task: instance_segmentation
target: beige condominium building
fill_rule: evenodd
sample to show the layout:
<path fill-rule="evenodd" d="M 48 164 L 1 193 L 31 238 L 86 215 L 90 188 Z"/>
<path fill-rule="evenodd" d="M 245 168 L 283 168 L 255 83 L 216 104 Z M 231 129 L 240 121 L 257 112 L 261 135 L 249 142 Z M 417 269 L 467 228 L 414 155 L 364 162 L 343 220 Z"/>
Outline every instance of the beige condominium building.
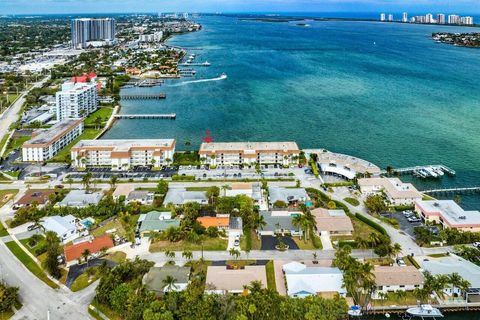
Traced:
<path fill-rule="evenodd" d="M 77 168 L 96 167 L 110 167 L 114 170 L 128 170 L 133 167 L 144 166 L 151 166 L 156 167 L 169 164 L 173 161 L 173 157 L 175 150 L 175 139 L 140 139 L 136 140 L 122 139 L 120 140 L 80 140 L 71 150 L 72 165 Z"/>
<path fill-rule="evenodd" d="M 47 129 L 38 130 L 34 132 L 31 139 L 22 145 L 22 159 L 26 162 L 41 162 L 46 161 L 52 158 L 61 150 L 83 133 L 83 119 L 69 119 L 61 121 Z"/>
<path fill-rule="evenodd" d="M 296 142 L 214 142 L 212 143 L 202 143 L 199 153 L 202 162 L 211 165 L 223 165 L 244 164 L 249 165 L 257 163 L 264 164 L 279 164 L 284 165 L 297 164 L 300 151 Z"/>

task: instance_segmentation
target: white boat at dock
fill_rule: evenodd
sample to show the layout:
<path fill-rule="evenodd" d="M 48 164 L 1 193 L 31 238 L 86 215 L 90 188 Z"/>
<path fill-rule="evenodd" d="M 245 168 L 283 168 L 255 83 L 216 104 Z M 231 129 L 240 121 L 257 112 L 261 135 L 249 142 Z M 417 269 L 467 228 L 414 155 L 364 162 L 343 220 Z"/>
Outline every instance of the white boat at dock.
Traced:
<path fill-rule="evenodd" d="M 350 308 L 347 313 L 348 313 L 349 316 L 354 317 L 358 317 L 362 316 L 361 309 L 361 307 L 355 305 Z"/>
<path fill-rule="evenodd" d="M 204 61 L 206 62 L 202 63 L 203 66 L 210 66 L 211 65 L 208 61 Z"/>
<path fill-rule="evenodd" d="M 406 310 L 407 314 L 416 317 L 423 319 L 426 318 L 443 318 L 443 314 L 441 313 L 439 309 L 435 308 L 428 304 L 423 304 L 425 305 L 420 305 L 416 307 L 410 308 Z"/>

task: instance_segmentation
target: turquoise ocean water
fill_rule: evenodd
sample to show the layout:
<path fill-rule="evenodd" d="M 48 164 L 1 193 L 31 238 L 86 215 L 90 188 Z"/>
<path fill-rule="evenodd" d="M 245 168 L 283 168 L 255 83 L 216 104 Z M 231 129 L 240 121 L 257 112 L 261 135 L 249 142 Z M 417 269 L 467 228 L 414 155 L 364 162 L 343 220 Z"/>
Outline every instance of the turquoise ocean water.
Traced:
<path fill-rule="evenodd" d="M 119 120 L 103 138 L 177 138 L 177 149 L 185 149 L 184 142 L 190 140 L 195 148 L 200 144 L 206 130 L 210 130 L 215 141 L 295 140 L 303 148 L 323 148 L 364 158 L 383 167 L 391 165 L 396 167 L 442 163 L 458 171 L 455 178 L 445 178 L 439 182 L 413 181 L 420 189 L 442 186 L 461 186 L 480 185 L 480 87 L 478 82 L 480 71 L 480 49 L 462 48 L 436 43 L 429 38 L 433 31 L 479 31 L 479 29 L 426 25 L 411 25 L 368 22 L 308 22 L 311 27 L 302 27 L 292 23 L 268 23 L 240 20 L 234 17 L 211 16 L 198 19 L 204 26 L 203 31 L 173 37 L 168 44 L 189 48 L 189 53 L 196 53 L 198 62 L 208 61 L 212 64 L 210 68 L 197 67 L 197 77 L 166 82 L 163 87 L 126 89 L 125 92 L 166 92 L 168 98 L 163 101 L 122 101 L 122 113 L 160 113 L 175 112 L 178 120 Z M 480 209 L 480 196 L 462 196 L 462 203 L 466 208 Z M 225 80 L 193 82 L 217 77 L 224 72 L 229 77 Z"/>

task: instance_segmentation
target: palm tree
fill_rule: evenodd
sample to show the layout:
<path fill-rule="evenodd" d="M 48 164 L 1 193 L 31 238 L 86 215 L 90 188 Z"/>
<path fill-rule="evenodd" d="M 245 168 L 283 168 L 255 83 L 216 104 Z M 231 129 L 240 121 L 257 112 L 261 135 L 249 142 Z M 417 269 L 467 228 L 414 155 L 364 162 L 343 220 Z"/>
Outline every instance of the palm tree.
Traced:
<path fill-rule="evenodd" d="M 170 250 L 166 250 L 164 253 L 166 257 L 171 259 L 175 258 L 175 252 Z"/>
<path fill-rule="evenodd" d="M 118 176 L 114 175 L 113 174 L 110 178 L 109 183 L 112 189 L 115 188 L 116 184 L 116 183 L 118 180 Z"/>
<path fill-rule="evenodd" d="M 392 251 L 391 249 L 393 256 L 394 254 L 397 259 L 398 257 L 398 255 L 402 252 L 402 248 L 400 244 L 399 243 L 395 243 L 392 248 Z"/>
<path fill-rule="evenodd" d="M 454 293 L 456 288 L 459 288 L 463 280 L 463 279 L 456 271 L 448 276 L 449 278 L 449 280 L 448 281 L 451 286 L 451 287 L 452 297 Z"/>
<path fill-rule="evenodd" d="M 380 243 L 381 239 L 379 234 L 375 232 L 371 232 L 368 237 L 368 240 L 371 242 L 372 246 L 375 246 Z"/>
<path fill-rule="evenodd" d="M 233 257 L 234 257 L 235 260 L 237 260 L 240 255 L 240 251 L 234 248 L 232 248 L 229 250 L 229 254 Z"/>
<path fill-rule="evenodd" d="M 82 256 L 87 264 L 87 268 L 88 266 L 88 257 L 89 257 L 91 252 L 90 251 L 89 249 L 85 249 L 82 253 Z"/>
<path fill-rule="evenodd" d="M 182 252 L 182 257 L 186 258 L 187 260 L 191 260 L 193 257 L 193 253 L 190 251 L 186 250 Z"/>
<path fill-rule="evenodd" d="M 402 290 L 397 290 L 396 292 L 395 290 L 395 295 L 399 301 L 404 300 L 406 299 L 407 295 L 406 291 Z"/>
<path fill-rule="evenodd" d="M 167 292 L 169 292 L 175 289 L 177 289 L 176 283 L 177 279 L 170 275 L 168 275 L 165 279 L 164 278 L 162 282 L 164 285 L 164 290 L 165 288 Z"/>
<path fill-rule="evenodd" d="M 266 225 L 267 224 L 263 215 L 257 214 L 255 218 L 254 225 L 255 223 L 255 228 L 258 229 L 263 230 L 263 229 Z"/>
<path fill-rule="evenodd" d="M 361 237 L 356 237 L 355 240 L 356 245 L 358 249 L 365 250 L 370 248 L 370 242 L 367 240 Z"/>
<path fill-rule="evenodd" d="M 90 186 L 91 180 L 93 176 L 91 172 L 87 172 L 82 178 L 82 183 L 87 192 L 87 194 L 90 188 Z"/>
<path fill-rule="evenodd" d="M 72 184 L 74 183 L 73 179 L 69 176 L 67 180 L 65 181 L 69 184 L 70 190 L 72 188 Z"/>
<path fill-rule="evenodd" d="M 308 239 L 308 234 L 310 230 L 311 226 L 311 224 L 308 218 L 303 214 L 299 215 L 297 215 L 293 218 L 292 223 L 295 226 L 301 229 L 304 233 L 304 241 L 305 243 Z"/>

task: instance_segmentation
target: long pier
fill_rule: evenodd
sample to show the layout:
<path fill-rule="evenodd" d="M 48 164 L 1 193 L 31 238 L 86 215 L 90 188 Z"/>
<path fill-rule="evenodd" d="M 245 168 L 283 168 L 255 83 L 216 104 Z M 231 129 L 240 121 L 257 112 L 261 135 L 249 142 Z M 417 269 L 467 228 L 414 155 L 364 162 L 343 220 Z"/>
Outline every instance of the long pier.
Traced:
<path fill-rule="evenodd" d="M 170 113 L 168 114 L 117 114 L 113 117 L 116 119 L 168 119 L 175 120 L 176 118 L 176 114 L 174 113 Z"/>
<path fill-rule="evenodd" d="M 451 193 L 458 194 L 479 193 L 480 193 L 480 186 L 476 186 L 474 187 L 464 187 L 452 188 L 434 189 L 421 191 L 421 193 L 430 194 L 446 194 Z"/>
<path fill-rule="evenodd" d="M 162 99 L 166 99 L 166 94 L 164 93 L 161 93 L 157 94 L 124 94 L 119 97 L 123 100 L 143 100 Z"/>
<path fill-rule="evenodd" d="M 394 168 L 393 167 L 392 172 L 402 174 L 412 174 L 416 172 L 416 171 L 423 170 L 426 168 L 433 168 L 437 170 L 440 170 L 449 175 L 452 176 L 456 175 L 456 171 L 444 165 L 439 164 L 435 165 L 430 165 L 418 166 L 399 168 Z M 385 171 L 381 172 L 384 173 L 388 173 Z"/>
<path fill-rule="evenodd" d="M 195 66 L 199 67 L 198 66 L 208 67 L 211 65 L 206 63 L 208 62 L 204 62 L 202 63 L 181 63 L 177 65 L 182 66 Z"/>

